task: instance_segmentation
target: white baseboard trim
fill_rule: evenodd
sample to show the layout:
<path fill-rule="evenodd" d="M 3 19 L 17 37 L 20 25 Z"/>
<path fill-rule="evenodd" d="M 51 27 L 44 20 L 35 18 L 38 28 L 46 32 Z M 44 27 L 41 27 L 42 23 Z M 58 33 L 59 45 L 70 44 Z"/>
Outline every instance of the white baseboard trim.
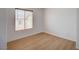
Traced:
<path fill-rule="evenodd" d="M 14 38 L 9 41 L 7 42 L 9 42 L 20 39 L 26 37 L 31 36 L 42 32 L 36 32 L 34 33 L 30 33 L 32 34 L 25 35 L 18 37 Z"/>
<path fill-rule="evenodd" d="M 45 33 L 56 36 L 57 37 L 58 37 L 69 40 L 77 42 L 75 41 L 77 40 L 72 40 L 68 38 L 60 36 L 56 34 L 47 32 L 37 32 L 33 33 L 23 36 L 16 38 L 12 39 L 14 40 L 8 41 L 9 42 L 20 39 L 26 37 L 34 35 L 40 33 Z"/>
<path fill-rule="evenodd" d="M 69 38 L 63 37 L 53 33 L 45 32 L 46 33 L 51 34 L 49 35 L 53 35 L 57 37 L 58 37 L 69 40 L 76 42 L 76 40 L 72 40 Z"/>

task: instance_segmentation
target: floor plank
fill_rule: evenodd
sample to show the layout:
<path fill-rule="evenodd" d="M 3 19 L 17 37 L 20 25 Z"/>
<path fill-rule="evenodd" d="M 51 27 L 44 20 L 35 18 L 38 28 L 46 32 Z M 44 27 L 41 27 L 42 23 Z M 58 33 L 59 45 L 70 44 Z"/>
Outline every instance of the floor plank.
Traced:
<path fill-rule="evenodd" d="M 35 35 L 34 35 L 20 39 L 10 42 L 7 43 L 8 49 L 9 50 L 76 50 L 75 46 L 75 42 L 65 39 L 54 36 L 46 33 L 40 33 Z"/>

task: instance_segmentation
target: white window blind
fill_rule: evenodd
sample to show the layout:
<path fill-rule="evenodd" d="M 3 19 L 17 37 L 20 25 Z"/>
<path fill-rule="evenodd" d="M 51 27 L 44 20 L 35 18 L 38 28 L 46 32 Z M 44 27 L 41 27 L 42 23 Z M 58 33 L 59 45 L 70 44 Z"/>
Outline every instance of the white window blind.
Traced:
<path fill-rule="evenodd" d="M 33 12 L 28 10 L 15 9 L 15 30 L 17 31 L 27 29 L 29 29 L 33 27 Z"/>

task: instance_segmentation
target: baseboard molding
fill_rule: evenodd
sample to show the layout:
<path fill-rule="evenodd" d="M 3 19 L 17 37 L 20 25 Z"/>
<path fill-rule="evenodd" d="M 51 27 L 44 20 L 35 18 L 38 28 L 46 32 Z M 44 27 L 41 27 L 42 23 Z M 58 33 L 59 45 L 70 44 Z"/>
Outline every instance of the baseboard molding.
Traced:
<path fill-rule="evenodd" d="M 50 33 L 46 32 L 36 32 L 38 33 L 33 33 L 26 36 L 21 37 L 17 38 L 16 38 L 13 40 L 11 41 L 14 41 L 22 38 L 29 37 L 30 36 L 39 34 L 44 33 L 55 36 L 60 38 L 65 39 L 76 42 L 77 41 L 73 40 L 61 37 L 55 34 Z M 10 40 L 9 42 L 11 42 Z"/>
<path fill-rule="evenodd" d="M 27 37 L 34 35 L 41 33 L 44 33 L 42 32 L 38 32 L 34 33 L 23 36 L 11 39 L 12 40 L 7 42 L 10 42 L 21 39 Z"/>
<path fill-rule="evenodd" d="M 67 38 L 62 37 L 53 33 L 45 32 L 44 33 L 55 36 L 60 38 L 65 39 L 76 42 L 76 40 L 72 40 Z"/>

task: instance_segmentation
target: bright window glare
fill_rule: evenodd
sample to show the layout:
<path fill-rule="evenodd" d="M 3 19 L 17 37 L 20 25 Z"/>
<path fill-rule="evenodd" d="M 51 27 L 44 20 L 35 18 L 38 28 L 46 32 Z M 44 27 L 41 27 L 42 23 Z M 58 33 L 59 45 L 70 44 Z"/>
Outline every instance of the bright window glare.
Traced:
<path fill-rule="evenodd" d="M 15 29 L 16 31 L 20 30 L 29 29 L 33 27 L 32 22 L 33 24 L 32 18 L 33 20 L 33 12 L 29 11 L 27 11 L 16 9 L 15 12 Z"/>

